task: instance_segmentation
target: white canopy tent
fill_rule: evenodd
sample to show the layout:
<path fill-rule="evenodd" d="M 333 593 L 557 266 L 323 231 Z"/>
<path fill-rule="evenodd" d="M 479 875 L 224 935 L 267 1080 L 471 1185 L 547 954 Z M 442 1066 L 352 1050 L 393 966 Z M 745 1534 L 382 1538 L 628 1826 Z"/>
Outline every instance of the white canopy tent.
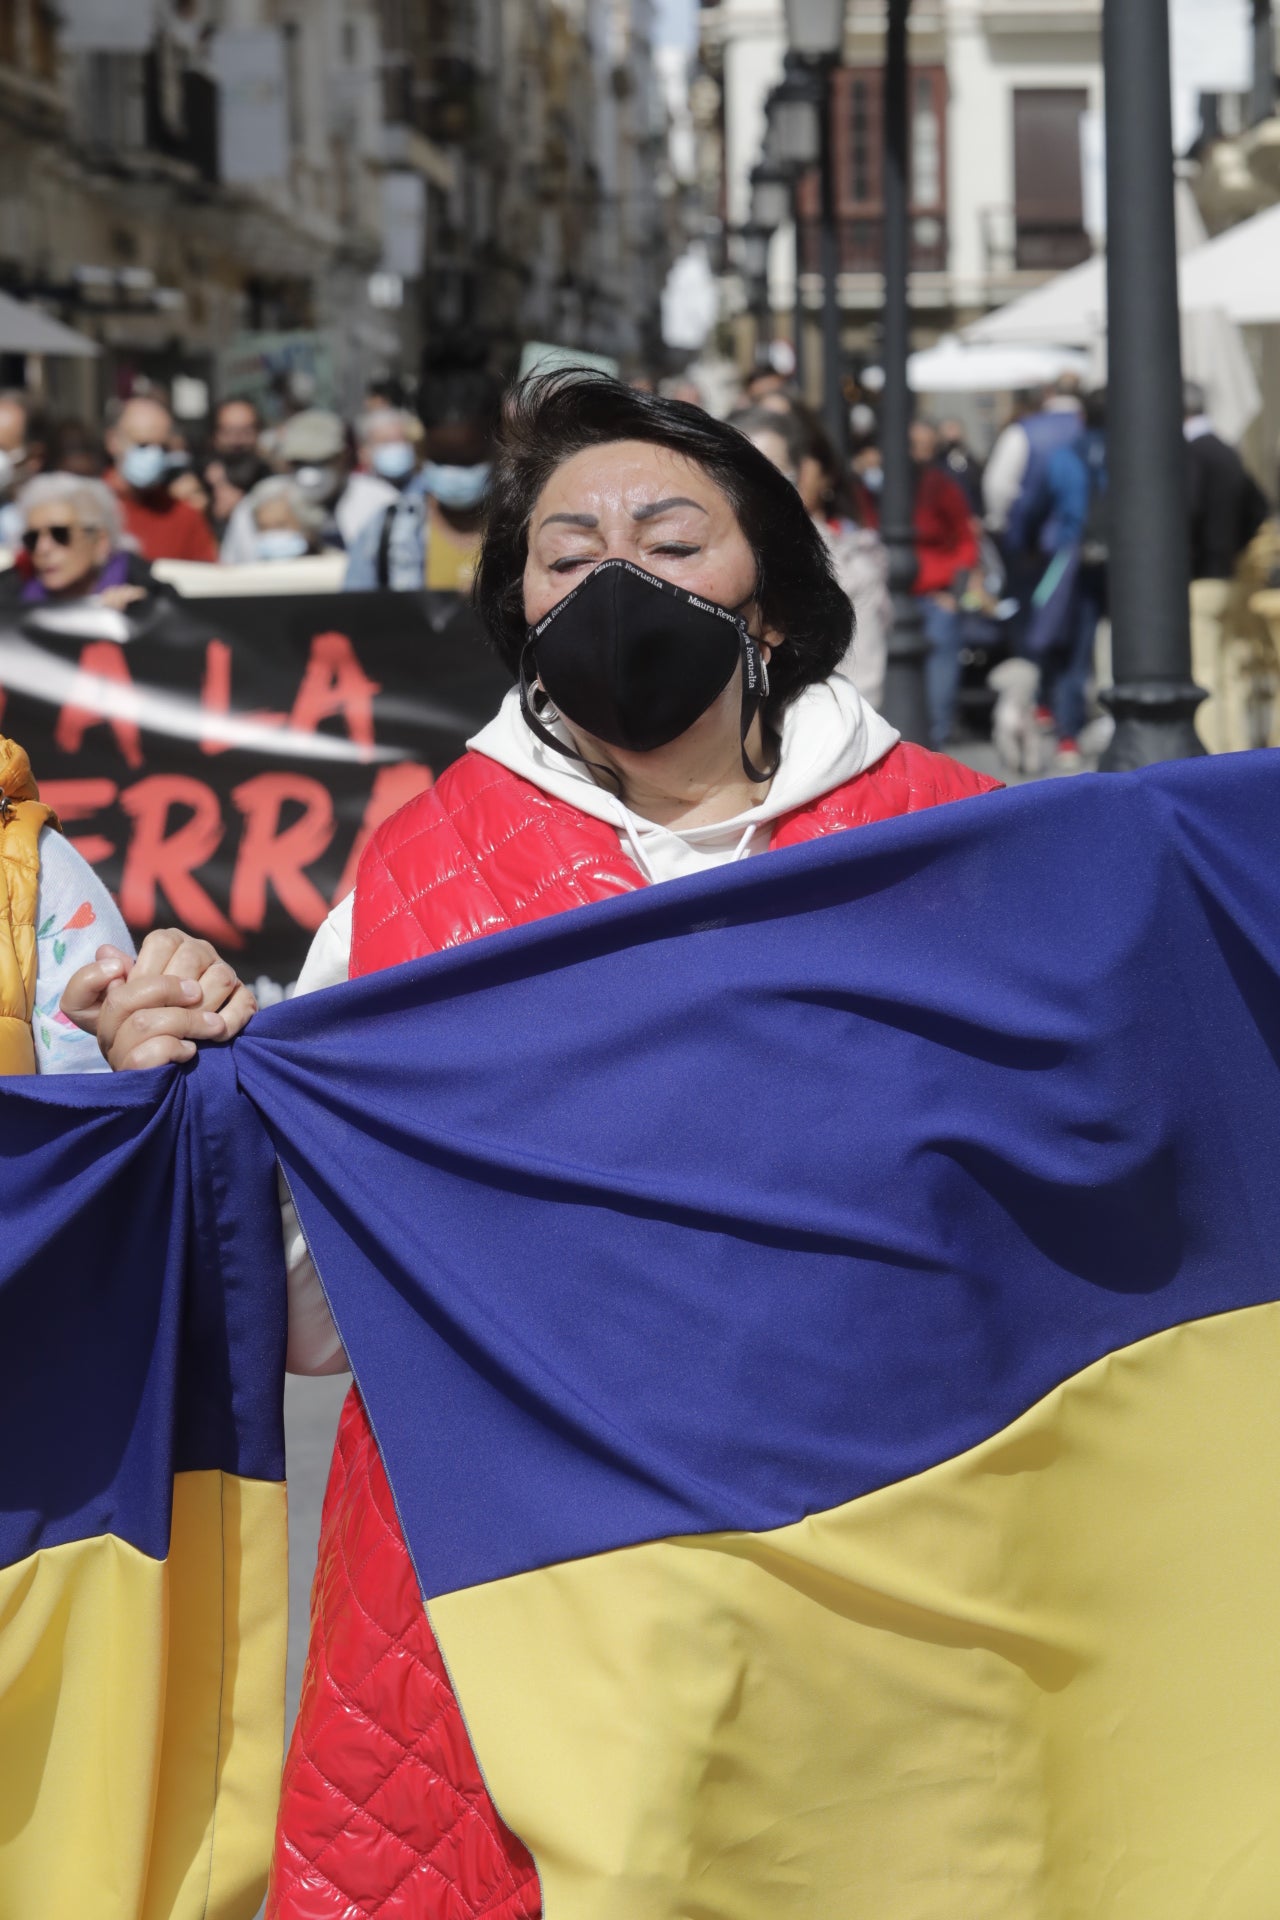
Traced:
<path fill-rule="evenodd" d="M 1045 385 L 1067 371 L 1086 373 L 1089 355 L 1063 346 L 966 342 L 956 335 L 947 335 L 934 346 L 912 354 L 908 361 L 908 380 L 913 391 L 930 394 L 989 393 L 1018 391 Z"/>
<path fill-rule="evenodd" d="M 1245 285 L 1257 271 L 1257 256 L 1267 242 L 1251 244 L 1243 237 L 1261 221 L 1275 221 L 1280 209 L 1272 209 L 1209 243 L 1188 185 L 1179 181 L 1176 202 L 1178 233 L 1183 366 L 1186 374 L 1204 386 L 1214 424 L 1225 439 L 1236 444 L 1262 409 L 1262 397 L 1239 327 L 1264 304 L 1263 296 L 1251 293 L 1252 308 L 1246 317 Z M 1106 378 L 1106 260 L 1099 255 L 971 324 L 962 334 L 967 342 L 985 345 L 1066 345 L 1090 353 L 1093 376 Z M 1269 243 L 1273 258 L 1271 278 L 1275 290 L 1271 318 L 1280 321 L 1280 224 L 1272 224 Z M 1204 264 L 1208 255 L 1239 236 L 1241 242 L 1225 262 L 1230 271 Z"/>
<path fill-rule="evenodd" d="M 47 315 L 39 309 L 0 291 L 0 353 L 95 358 L 101 350 L 97 343 Z"/>
<path fill-rule="evenodd" d="M 1220 309 L 1239 325 L 1280 325 L 1280 205 L 1270 207 L 1198 246 L 1180 260 L 1180 301 L 1186 310 Z"/>

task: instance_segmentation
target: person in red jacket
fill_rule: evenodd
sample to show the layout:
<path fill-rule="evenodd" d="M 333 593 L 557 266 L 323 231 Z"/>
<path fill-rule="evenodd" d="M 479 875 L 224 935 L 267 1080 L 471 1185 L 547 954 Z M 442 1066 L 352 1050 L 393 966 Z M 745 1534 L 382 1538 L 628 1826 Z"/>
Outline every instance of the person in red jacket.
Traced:
<path fill-rule="evenodd" d="M 579 371 L 534 377 L 507 402 L 475 592 L 483 624 L 518 682 L 463 756 L 371 837 L 354 890 L 321 927 L 298 986 L 304 992 L 613 895 L 987 790 L 996 783 L 898 737 L 836 669 L 851 644 L 853 615 L 820 535 L 791 482 L 743 436 L 697 409 Z M 301 1706 L 285 1770 L 268 1912 L 271 1920 L 378 1915 L 380 1920 L 530 1920 L 542 1910 L 534 1862 L 489 1798 L 417 1586 L 373 1432 L 354 1386 L 342 1414 L 324 1510 Z M 98 1043 L 116 1068 L 184 1059 L 201 1040 L 225 1037 L 240 1023 L 229 1001 L 218 1014 L 198 982 L 215 957 L 197 942 L 175 952 L 171 933 L 112 986 L 97 1016 Z M 345 1358 L 295 1219 L 287 1222 L 292 1370 L 344 1371 Z"/>
<path fill-rule="evenodd" d="M 916 419 L 910 428 L 914 494 L 913 517 L 917 570 L 913 591 L 922 601 L 921 611 L 929 653 L 926 663 L 926 685 L 932 744 L 941 748 L 952 734 L 960 675 L 961 625 L 959 603 L 966 577 L 979 561 L 978 541 L 969 504 L 960 484 L 937 462 L 938 433 L 931 421 Z M 879 495 L 883 474 L 879 449 L 872 444 L 861 451 L 855 460 L 855 496 L 860 519 L 870 527 L 879 528 Z"/>
<path fill-rule="evenodd" d="M 154 396 L 136 396 L 125 403 L 105 439 L 113 464 L 104 477 L 116 494 L 125 531 L 147 563 L 169 559 L 215 563 L 219 557 L 217 545 L 203 512 L 174 494 L 170 484 L 175 469 L 171 452 L 174 422 L 168 407 Z"/>

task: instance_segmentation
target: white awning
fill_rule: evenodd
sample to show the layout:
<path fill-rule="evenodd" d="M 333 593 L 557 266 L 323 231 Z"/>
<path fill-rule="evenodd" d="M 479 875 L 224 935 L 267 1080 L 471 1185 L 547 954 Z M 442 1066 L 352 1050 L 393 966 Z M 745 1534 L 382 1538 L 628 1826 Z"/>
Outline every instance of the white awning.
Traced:
<path fill-rule="evenodd" d="M 0 353 L 87 357 L 96 357 L 101 350 L 97 343 L 47 315 L 39 309 L 0 291 Z"/>
<path fill-rule="evenodd" d="M 985 343 L 968 342 L 953 335 L 944 338 L 933 347 L 911 354 L 907 365 L 910 388 L 919 393 L 942 394 L 1016 392 L 1044 386 L 1065 372 L 1087 373 L 1089 361 L 1086 353 L 1056 345 Z"/>
<path fill-rule="evenodd" d="M 1106 327 L 1105 261 L 1099 256 L 1060 274 L 1036 289 L 987 314 L 964 329 L 962 338 L 971 343 L 1017 345 L 1032 344 L 1091 349 Z"/>
<path fill-rule="evenodd" d="M 1225 231 L 1184 256 L 1180 262 L 1180 296 L 1184 310 L 1219 309 L 1239 325 L 1280 325 L 1280 205 L 1271 207 Z"/>
<path fill-rule="evenodd" d="M 1280 207 L 1272 208 L 1209 242 L 1187 183 L 1178 181 L 1176 198 L 1183 369 L 1206 389 L 1210 414 L 1220 435 L 1236 443 L 1261 409 L 1261 395 L 1238 327 L 1266 319 L 1280 322 Z M 982 346 L 1061 346 L 1089 352 L 1094 379 L 1105 380 L 1107 307 L 1106 260 L 1099 255 L 964 328 L 963 341 Z"/>

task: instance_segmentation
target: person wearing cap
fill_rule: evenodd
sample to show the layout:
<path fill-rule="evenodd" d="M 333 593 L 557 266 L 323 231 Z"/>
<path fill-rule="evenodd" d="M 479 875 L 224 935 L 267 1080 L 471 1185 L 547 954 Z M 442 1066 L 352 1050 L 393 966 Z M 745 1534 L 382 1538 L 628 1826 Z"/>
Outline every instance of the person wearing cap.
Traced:
<path fill-rule="evenodd" d="M 396 490 L 388 481 L 352 468 L 345 427 L 338 414 L 319 408 L 296 413 L 281 429 L 278 444 L 285 470 L 305 499 L 325 514 L 324 547 L 350 549 L 371 517 L 397 500 Z M 256 528 L 244 500 L 233 511 L 223 543 L 222 558 L 226 563 L 245 564 L 255 558 Z"/>

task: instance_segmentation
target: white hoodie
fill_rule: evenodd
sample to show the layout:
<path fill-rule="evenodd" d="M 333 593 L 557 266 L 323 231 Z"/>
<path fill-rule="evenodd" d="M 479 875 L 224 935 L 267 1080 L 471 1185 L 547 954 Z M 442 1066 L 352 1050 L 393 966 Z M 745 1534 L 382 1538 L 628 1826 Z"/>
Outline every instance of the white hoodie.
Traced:
<path fill-rule="evenodd" d="M 663 826 L 637 815 L 594 779 L 585 766 L 546 747 L 524 722 L 516 688 L 507 694 L 497 715 L 467 745 L 585 813 L 610 823 L 647 881 L 656 882 L 710 870 L 768 849 L 770 823 L 833 790 L 884 758 L 900 735 L 863 700 L 850 681 L 839 674 L 803 690 L 784 712 L 778 769 L 762 799 L 727 821 L 681 829 Z M 289 1370 L 306 1374 L 340 1371 L 347 1364 L 292 1206 L 284 1207 L 289 1287 Z M 337 984 L 349 977 L 353 894 L 335 906 L 316 934 L 295 988 L 299 995 Z M 568 732 L 555 726 L 551 730 L 569 744 Z"/>

